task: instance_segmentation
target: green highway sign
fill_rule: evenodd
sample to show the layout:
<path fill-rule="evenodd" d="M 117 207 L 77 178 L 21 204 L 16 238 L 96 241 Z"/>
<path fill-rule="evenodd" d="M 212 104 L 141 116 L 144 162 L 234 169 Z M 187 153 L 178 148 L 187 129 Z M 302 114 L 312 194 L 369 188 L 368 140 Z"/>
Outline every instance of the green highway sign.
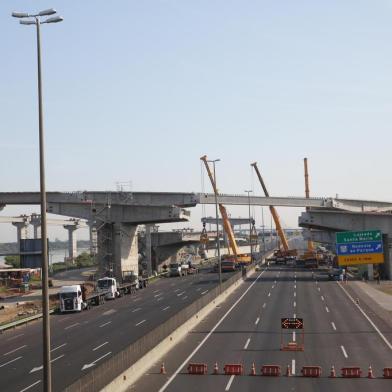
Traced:
<path fill-rule="evenodd" d="M 356 242 L 373 241 L 382 241 L 382 234 L 380 230 L 369 230 L 365 231 L 345 232 L 340 232 L 336 233 L 336 243 L 339 244 L 344 244 Z"/>

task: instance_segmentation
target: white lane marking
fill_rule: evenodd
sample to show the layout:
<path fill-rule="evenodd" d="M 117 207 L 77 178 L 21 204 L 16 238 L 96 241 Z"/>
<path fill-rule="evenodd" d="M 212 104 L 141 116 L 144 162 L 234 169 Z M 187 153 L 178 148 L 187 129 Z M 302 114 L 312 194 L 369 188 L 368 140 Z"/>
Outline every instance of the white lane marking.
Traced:
<path fill-rule="evenodd" d="M 324 301 L 324 297 L 322 295 L 321 297 L 322 301 Z"/>
<path fill-rule="evenodd" d="M 163 300 L 165 298 L 163 297 L 159 297 L 157 300 L 157 302 Z"/>
<path fill-rule="evenodd" d="M 51 352 L 53 352 L 67 345 L 67 343 L 65 343 L 55 348 L 51 349 Z"/>
<path fill-rule="evenodd" d="M 259 279 L 266 270 L 263 270 L 257 277 L 253 282 L 227 311 L 198 345 L 189 355 L 179 366 L 172 375 L 166 382 L 159 390 L 158 392 L 163 392 L 167 388 L 182 369 L 190 360 L 200 349 L 219 326 L 226 318 L 244 297 Z"/>
<path fill-rule="evenodd" d="M 200 291 L 201 289 L 201 287 L 200 287 L 196 289 L 196 291 Z"/>
<path fill-rule="evenodd" d="M 248 338 L 244 346 L 245 351 L 247 349 L 251 339 L 249 338 Z"/>
<path fill-rule="evenodd" d="M 293 330 L 292 337 L 293 342 L 297 341 L 296 340 L 296 332 L 294 331 Z"/>
<path fill-rule="evenodd" d="M 368 321 L 376 331 L 388 347 L 392 350 L 392 345 L 388 340 L 381 332 L 375 324 L 370 318 L 363 310 L 354 300 L 351 295 L 347 292 L 339 282 L 336 283 L 342 288 L 342 289 L 354 304 L 363 315 Z"/>
<path fill-rule="evenodd" d="M 260 317 L 258 317 L 255 322 L 255 326 L 256 325 L 259 323 L 260 319 Z"/>
<path fill-rule="evenodd" d="M 154 295 L 154 299 L 155 298 L 159 297 L 163 295 L 163 293 L 159 293 L 159 294 Z"/>
<path fill-rule="evenodd" d="M 5 363 L 1 365 L 0 364 L 0 368 L 1 368 L 20 359 L 24 357 L 21 356 L 19 357 L 18 357 Z"/>
<path fill-rule="evenodd" d="M 184 291 L 181 292 L 176 295 L 179 296 L 180 296 L 184 294 L 186 292 Z"/>
<path fill-rule="evenodd" d="M 272 285 L 272 289 L 274 289 L 275 285 Z"/>
<path fill-rule="evenodd" d="M 335 326 L 334 322 L 331 322 L 332 327 L 335 331 L 336 330 L 336 326 Z"/>
<path fill-rule="evenodd" d="M 295 375 L 296 371 L 296 366 L 295 359 L 292 359 L 291 374 L 294 375 Z"/>
<path fill-rule="evenodd" d="M 142 299 L 141 297 L 134 299 L 133 302 L 136 302 Z"/>
<path fill-rule="evenodd" d="M 266 306 L 266 303 L 264 303 L 262 307 L 263 308 L 267 307 Z"/>
<path fill-rule="evenodd" d="M 235 375 L 232 375 L 229 380 L 226 386 L 225 391 L 229 391 L 229 390 L 234 379 Z"/>
<path fill-rule="evenodd" d="M 136 324 L 135 326 L 138 326 L 144 323 L 145 321 L 146 323 L 146 320 L 142 320 L 142 321 Z"/>
<path fill-rule="evenodd" d="M 345 346 L 341 346 L 341 351 L 342 349 L 343 355 L 346 357 L 344 358 L 348 358 L 347 352 L 346 351 L 344 347 Z"/>
<path fill-rule="evenodd" d="M 296 318 L 296 313 L 294 313 L 293 318 Z"/>
<path fill-rule="evenodd" d="M 102 344 L 92 349 L 92 351 L 95 351 L 109 343 L 107 340 L 106 342 L 105 342 Z"/>
<path fill-rule="evenodd" d="M 43 369 L 43 365 L 36 367 L 34 367 L 34 368 L 30 370 L 29 374 L 39 371 Z M 61 356 L 55 358 L 50 361 L 52 363 L 65 356 L 65 354 L 64 354 L 60 355 Z"/>
<path fill-rule="evenodd" d="M 107 325 L 112 323 L 112 321 L 109 321 L 99 326 L 101 328 Z"/>
<path fill-rule="evenodd" d="M 26 347 L 27 347 L 27 345 L 23 345 L 23 346 L 17 348 L 2 355 L 6 356 L 7 355 L 15 352 Z"/>
<path fill-rule="evenodd" d="M 79 323 L 75 323 L 69 326 L 64 328 L 64 330 L 66 330 L 74 327 L 79 325 Z"/>
<path fill-rule="evenodd" d="M 133 310 L 132 311 L 132 312 L 136 312 L 141 310 L 141 308 L 137 308 Z"/>
<path fill-rule="evenodd" d="M 270 291 L 268 294 L 268 297 L 272 296 L 271 295 Z"/>
<path fill-rule="evenodd" d="M 294 286 L 294 289 L 296 289 L 296 283 Z"/>
<path fill-rule="evenodd" d="M 153 292 L 153 293 L 157 293 L 161 290 L 156 290 L 154 291 Z"/>
<path fill-rule="evenodd" d="M 114 309 L 110 309 L 106 311 L 101 315 L 106 316 L 112 314 L 116 312 L 118 312 Z"/>
<path fill-rule="evenodd" d="M 63 322 L 70 318 L 70 316 L 65 316 L 67 317 L 64 317 L 58 320 L 59 324 L 61 322 Z"/>
<path fill-rule="evenodd" d="M 203 295 L 207 293 L 209 291 L 207 290 L 204 291 L 200 294 Z"/>
<path fill-rule="evenodd" d="M 164 311 L 170 308 L 170 306 L 166 306 L 166 307 L 161 310 Z"/>
<path fill-rule="evenodd" d="M 105 354 L 99 358 L 94 361 L 94 362 L 87 364 L 84 365 L 81 370 L 84 370 L 93 366 L 99 361 L 107 356 L 111 354 L 111 352 L 109 352 Z"/>
<path fill-rule="evenodd" d="M 177 288 L 179 289 L 175 289 L 174 292 L 177 292 L 181 289 Z"/>
<path fill-rule="evenodd" d="M 293 306 L 296 307 L 296 301 L 294 301 Z"/>
<path fill-rule="evenodd" d="M 318 282 L 318 281 L 316 280 L 315 282 L 317 286 Z"/>
<path fill-rule="evenodd" d="M 318 291 L 320 291 L 320 287 L 318 287 Z"/>
<path fill-rule="evenodd" d="M 6 340 L 9 341 L 13 340 L 19 337 L 24 335 L 24 333 L 17 335 L 12 337 Z"/>
<path fill-rule="evenodd" d="M 328 312 L 329 314 L 329 309 L 326 305 L 325 309 L 327 313 Z"/>
<path fill-rule="evenodd" d="M 20 392 L 24 392 L 28 390 L 41 382 L 43 380 L 39 380 L 29 386 L 21 390 Z"/>
<path fill-rule="evenodd" d="M 294 297 L 296 297 L 296 292 L 294 292 Z"/>
<path fill-rule="evenodd" d="M 189 296 L 185 296 L 181 298 L 184 300 L 188 298 L 188 297 Z"/>

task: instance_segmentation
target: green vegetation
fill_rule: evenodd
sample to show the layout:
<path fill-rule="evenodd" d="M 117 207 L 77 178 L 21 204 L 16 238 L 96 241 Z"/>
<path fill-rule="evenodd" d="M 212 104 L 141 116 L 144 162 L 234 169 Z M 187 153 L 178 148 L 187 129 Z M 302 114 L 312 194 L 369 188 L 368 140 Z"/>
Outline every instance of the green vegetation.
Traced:
<path fill-rule="evenodd" d="M 18 256 L 5 256 L 5 264 L 12 266 L 14 268 L 20 268 L 20 257 Z"/>
<path fill-rule="evenodd" d="M 72 269 L 77 269 L 89 267 L 92 267 L 96 265 L 94 258 L 89 254 L 86 252 L 82 253 L 76 257 L 74 262 L 63 262 L 55 263 L 51 264 L 51 274 L 54 275 L 57 273 Z"/>

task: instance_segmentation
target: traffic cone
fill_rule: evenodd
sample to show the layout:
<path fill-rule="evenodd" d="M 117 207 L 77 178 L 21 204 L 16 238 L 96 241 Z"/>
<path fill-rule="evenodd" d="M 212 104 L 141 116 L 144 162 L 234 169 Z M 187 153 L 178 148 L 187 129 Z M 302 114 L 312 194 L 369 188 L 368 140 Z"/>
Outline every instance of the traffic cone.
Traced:
<path fill-rule="evenodd" d="M 250 374 L 251 376 L 255 376 L 256 374 L 256 372 L 255 363 L 253 363 L 251 368 L 251 372 Z"/>
<path fill-rule="evenodd" d="M 291 371 L 290 365 L 287 365 L 286 376 L 288 377 L 292 376 Z"/>
<path fill-rule="evenodd" d="M 336 372 L 333 364 L 331 367 L 330 376 L 328 377 L 333 378 L 337 377 L 336 376 Z"/>
<path fill-rule="evenodd" d="M 375 378 L 373 374 L 372 368 L 370 364 L 368 370 L 368 375 L 367 377 L 371 379 Z"/>
<path fill-rule="evenodd" d="M 165 365 L 164 367 L 164 362 L 162 362 L 160 370 L 160 374 L 166 374 Z"/>
<path fill-rule="evenodd" d="M 217 362 L 216 361 L 213 369 L 213 374 L 215 375 L 219 374 L 219 370 Z"/>

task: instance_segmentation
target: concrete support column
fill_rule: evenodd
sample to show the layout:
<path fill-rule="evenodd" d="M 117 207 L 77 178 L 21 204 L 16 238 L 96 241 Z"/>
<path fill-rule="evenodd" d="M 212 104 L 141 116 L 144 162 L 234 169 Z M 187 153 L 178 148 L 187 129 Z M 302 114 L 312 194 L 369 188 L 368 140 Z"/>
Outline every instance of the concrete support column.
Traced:
<path fill-rule="evenodd" d="M 21 239 L 26 239 L 28 236 L 28 227 L 29 223 L 27 219 L 26 221 L 20 222 L 12 222 L 12 226 L 13 224 L 17 229 L 17 243 L 18 253 L 20 249 L 20 243 Z"/>
<path fill-rule="evenodd" d="M 68 258 L 70 261 L 74 261 L 74 260 L 77 256 L 77 242 L 75 230 L 76 231 L 78 227 L 77 225 L 65 225 L 63 226 L 68 232 Z"/>
<path fill-rule="evenodd" d="M 137 225 L 122 223 L 115 223 L 113 226 L 114 231 L 113 250 L 113 262 L 114 266 L 113 270 L 116 278 L 119 279 L 127 275 L 133 274 L 138 276 L 139 272 L 138 263 L 138 254 Z"/>
<path fill-rule="evenodd" d="M 149 224 L 145 225 L 146 247 L 146 254 L 147 270 L 148 276 L 151 276 L 152 274 L 152 250 L 151 231 L 151 226 L 153 225 L 147 225 Z"/>
<path fill-rule="evenodd" d="M 33 227 L 34 239 L 37 239 L 41 237 L 41 216 L 37 214 L 32 214 L 31 216 L 30 223 Z"/>

